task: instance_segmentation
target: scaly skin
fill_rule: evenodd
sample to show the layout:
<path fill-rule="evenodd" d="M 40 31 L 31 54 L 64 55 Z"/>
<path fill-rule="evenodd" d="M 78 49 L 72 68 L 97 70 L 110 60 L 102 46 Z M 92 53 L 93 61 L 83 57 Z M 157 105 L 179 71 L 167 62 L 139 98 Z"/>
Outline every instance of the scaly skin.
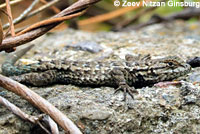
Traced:
<path fill-rule="evenodd" d="M 15 56 L 15 60 L 9 60 L 13 62 L 6 61 L 2 66 L 3 74 L 9 76 L 13 79 L 21 83 L 36 86 L 42 86 L 59 83 L 62 84 L 71 84 L 83 86 L 104 86 L 117 87 L 117 90 L 123 90 L 129 93 L 133 98 L 133 93 L 137 91 L 129 86 L 137 87 L 141 87 L 154 84 L 159 82 L 172 80 L 176 78 L 184 75 L 188 73 L 191 69 L 190 65 L 186 63 L 179 58 L 174 56 L 160 59 L 151 59 L 150 56 L 143 56 L 135 57 L 128 55 L 124 58 L 127 60 L 105 62 L 95 61 L 92 62 L 80 61 L 56 60 L 44 62 L 21 66 L 13 66 L 13 65 L 17 58 Z M 20 50 L 22 54 L 15 54 L 19 57 L 23 55 L 28 49 L 24 50 Z"/>

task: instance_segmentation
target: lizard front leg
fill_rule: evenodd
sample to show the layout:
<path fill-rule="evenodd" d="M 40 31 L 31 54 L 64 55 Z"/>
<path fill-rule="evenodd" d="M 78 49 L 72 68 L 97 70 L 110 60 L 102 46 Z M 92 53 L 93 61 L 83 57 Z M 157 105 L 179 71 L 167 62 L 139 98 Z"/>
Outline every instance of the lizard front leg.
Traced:
<path fill-rule="evenodd" d="M 132 94 L 137 93 L 138 93 L 136 89 L 135 91 L 135 88 L 131 87 L 127 84 L 128 82 L 128 80 L 132 80 L 133 79 L 129 77 L 132 77 L 127 70 L 120 68 L 116 68 L 118 67 L 114 68 L 111 72 L 112 77 L 113 77 L 115 82 L 118 87 L 115 92 L 115 93 L 119 91 L 119 90 L 123 90 L 124 94 L 124 100 L 126 104 L 126 102 L 127 92 L 134 100 L 134 95 Z"/>

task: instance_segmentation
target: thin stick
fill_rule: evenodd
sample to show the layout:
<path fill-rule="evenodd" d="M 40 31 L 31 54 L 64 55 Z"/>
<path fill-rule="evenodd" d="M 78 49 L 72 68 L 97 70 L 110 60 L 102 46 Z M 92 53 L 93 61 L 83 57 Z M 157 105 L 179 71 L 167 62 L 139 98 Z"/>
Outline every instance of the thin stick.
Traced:
<path fill-rule="evenodd" d="M 66 132 L 70 132 L 70 134 L 82 134 L 81 132 L 71 120 L 69 119 L 60 111 L 54 106 L 43 98 L 41 97 L 37 94 L 25 86 L 13 80 L 2 75 L 0 75 L 0 86 L 22 97 L 37 107 L 42 111 L 47 114 L 59 124 Z"/>
<path fill-rule="evenodd" d="M 28 32 L 19 36 L 13 37 L 8 37 L 3 40 L 2 45 L 0 45 L 0 51 L 7 51 L 11 48 L 19 46 L 31 41 L 39 37 L 47 32 L 62 22 L 56 22 L 54 23 L 40 27 L 35 28 Z M 78 1 L 69 7 L 65 9 L 53 17 L 51 18 L 55 18 L 77 14 L 79 12 L 81 12 L 86 9 L 90 6 L 102 0 L 80 0 Z M 78 16 L 74 16 L 72 17 L 76 17 Z"/>
<path fill-rule="evenodd" d="M 52 1 L 43 6 L 42 6 L 36 10 L 33 11 L 25 17 L 25 19 L 29 18 L 35 15 L 48 8 L 60 1 L 61 0 L 55 0 L 53 1 Z"/>
<path fill-rule="evenodd" d="M 47 121 L 51 129 L 52 134 L 59 134 L 59 132 L 57 124 L 48 116 L 47 119 Z"/>
<path fill-rule="evenodd" d="M 73 18 L 76 16 L 80 16 L 82 14 L 86 12 L 84 11 L 71 15 L 58 18 L 51 18 L 47 20 L 46 20 L 36 23 L 20 32 L 17 34 L 18 36 L 23 34 L 29 31 L 31 31 L 31 30 L 36 28 L 39 27 L 47 25 L 54 23 L 58 23 L 63 21 L 66 20 Z"/>
<path fill-rule="evenodd" d="M 141 17 L 147 13 L 156 9 L 158 7 L 150 7 L 145 9 L 144 9 L 137 13 L 134 17 L 127 20 L 122 21 L 115 25 L 113 29 L 118 31 L 118 30 L 122 29 L 122 28 L 127 26 L 133 23 L 139 19 Z"/>
<path fill-rule="evenodd" d="M 51 134 L 39 121 L 38 124 L 47 134 Z"/>
<path fill-rule="evenodd" d="M 19 108 L 10 102 L 6 99 L 0 96 L 0 104 L 3 105 L 12 112 L 16 115 L 23 119 L 24 120 L 26 120 L 30 122 L 35 124 L 35 123 L 39 122 L 38 121 L 41 117 L 40 116 L 38 117 L 29 115 L 24 112 Z"/>
<path fill-rule="evenodd" d="M 56 13 L 59 13 L 61 10 L 55 6 L 51 6 L 50 8 Z M 40 0 L 42 3 L 47 4 L 49 3 L 45 0 Z"/>
<path fill-rule="evenodd" d="M 4 37 L 3 28 L 2 30 L 1 18 L 0 21 L 0 46 Z"/>
<path fill-rule="evenodd" d="M 43 114 L 38 116 L 33 116 L 29 115 L 24 112 L 18 107 L 13 104 L 6 99 L 0 96 L 0 104 L 4 106 L 8 109 L 13 113 L 19 117 L 24 120 L 26 120 L 34 124 L 38 124 L 43 130 L 50 134 L 50 133 L 40 122 L 41 119 L 42 121 L 42 117 L 45 122 L 46 123 L 50 126 L 52 134 L 59 134 L 58 128 L 56 123 L 48 116 L 47 115 L 47 119 L 43 118 L 44 116 Z"/>
<path fill-rule="evenodd" d="M 133 10 L 135 10 L 142 7 L 143 3 L 143 2 L 144 1 L 140 0 L 141 1 L 139 5 L 140 6 L 135 6 L 122 8 L 108 13 L 100 15 L 87 19 L 79 21 L 78 24 L 80 26 L 89 25 L 94 23 L 98 23 L 108 20 L 115 18 L 124 14 Z M 145 2 L 151 1 L 149 0 L 145 0 Z"/>
<path fill-rule="evenodd" d="M 39 1 L 40 0 L 34 0 L 30 6 L 22 13 L 21 13 L 19 17 L 18 17 L 13 20 L 13 24 L 17 24 L 22 21 L 33 8 Z M 4 25 L 3 28 L 4 29 L 8 28 L 10 25 L 9 23 L 8 23 Z"/>
<path fill-rule="evenodd" d="M 0 11 L 4 14 L 9 18 L 10 17 L 7 13 L 7 12 L 2 9 L 0 9 Z M 4 33 L 3 39 L 9 34 L 11 26 L 10 28 L 9 26 L 9 28 L 5 34 Z M 1 25 L 1 27 L 2 27 L 2 26 Z M 2 29 L 3 31 L 3 28 Z"/>
<path fill-rule="evenodd" d="M 135 26 L 126 27 L 128 28 L 126 29 L 133 30 L 138 30 L 144 27 L 155 24 L 165 22 L 163 23 L 167 23 L 178 19 L 187 20 L 190 18 L 195 17 L 199 17 L 200 15 L 200 9 L 198 8 L 187 8 L 183 10 L 184 11 L 174 13 L 167 16 L 164 16 L 164 17 L 154 14 L 149 21 L 148 21 L 144 23 L 139 24 Z"/>
<path fill-rule="evenodd" d="M 8 0 L 6 0 L 6 4 L 7 12 L 10 17 L 9 16 L 9 21 L 11 28 L 11 35 L 14 36 L 15 36 L 15 28 L 14 27 L 12 14 L 10 5 L 10 1 Z"/>
<path fill-rule="evenodd" d="M 10 4 L 10 5 L 14 5 L 23 1 L 25 0 L 13 0 L 15 1 L 11 1 Z M 6 7 L 6 3 L 0 5 L 0 9 L 5 8 Z"/>

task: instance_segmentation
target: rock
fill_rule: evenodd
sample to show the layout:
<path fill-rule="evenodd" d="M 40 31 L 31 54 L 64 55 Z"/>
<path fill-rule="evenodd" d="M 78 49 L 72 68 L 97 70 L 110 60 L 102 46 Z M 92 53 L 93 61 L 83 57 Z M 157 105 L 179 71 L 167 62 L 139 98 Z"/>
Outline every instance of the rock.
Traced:
<path fill-rule="evenodd" d="M 108 110 L 110 109 L 101 108 L 103 107 L 100 107 L 96 108 L 91 108 L 83 109 L 81 117 L 81 119 L 97 120 L 105 120 L 109 118 L 111 115 L 113 113 Z"/>
<path fill-rule="evenodd" d="M 198 68 L 194 68 L 190 74 L 189 73 L 188 80 L 194 83 L 199 83 L 200 81 L 200 74 L 199 70 L 200 72 L 200 67 L 196 67 Z"/>
<path fill-rule="evenodd" d="M 133 101 L 129 95 L 128 98 L 128 110 L 124 111 L 123 93 L 113 94 L 116 89 L 109 87 L 80 87 L 72 85 L 53 85 L 46 87 L 29 87 L 35 92 L 42 96 L 59 109 L 81 128 L 81 131 L 87 134 L 125 134 L 138 133 L 147 134 L 151 133 L 155 134 L 166 133 L 199 133 L 200 115 L 200 86 L 191 84 L 193 83 L 199 77 L 195 74 L 199 71 L 196 67 L 188 76 L 184 76 L 183 80 L 188 81 L 177 86 L 167 86 L 162 88 L 158 87 L 144 87 L 136 90 L 140 93 L 136 94 Z M 200 56 L 200 41 L 198 40 L 192 41 L 186 37 L 191 36 L 196 37 L 200 35 L 200 31 L 198 28 L 194 30 L 189 29 L 191 24 L 177 22 L 172 23 L 173 27 L 165 27 L 165 25 L 160 24 L 147 27 L 139 31 L 123 32 L 116 33 L 112 32 L 106 32 L 92 33 L 72 30 L 70 29 L 44 36 L 32 42 L 37 45 L 28 53 L 22 58 L 29 59 L 34 61 L 48 59 L 86 60 L 90 61 L 98 59 L 103 56 L 105 51 L 112 50 L 109 56 L 105 56 L 104 60 L 116 60 L 120 58 L 124 58 L 125 54 L 131 54 L 136 56 L 139 54 L 151 54 L 153 58 L 162 57 L 173 55 L 179 56 L 185 60 L 189 57 Z M 39 127 L 22 120 L 15 116 L 8 110 L 4 107 L 0 105 L 0 133 L 18 134 L 21 133 L 35 133 L 41 131 L 36 131 Z M 38 115 L 42 113 L 33 106 L 16 95 L 7 91 L 3 96 L 26 112 L 32 115 Z M 97 46 L 100 44 L 103 50 L 98 48 L 95 54 L 87 51 L 73 51 L 69 49 L 64 49 L 67 44 L 73 44 L 86 41 L 91 42 L 95 42 Z M 5 55 L 5 54 L 0 53 L 0 62 Z M 192 79 L 197 78 L 192 81 L 188 79 Z M 92 52 L 95 48 L 91 48 Z M 190 75 L 194 72 L 194 76 Z M 62 129 L 60 133 L 64 133 Z"/>
<path fill-rule="evenodd" d="M 73 49 L 87 51 L 93 53 L 97 53 L 103 50 L 103 48 L 101 47 L 102 46 L 93 41 L 82 41 L 84 42 L 80 42 L 75 44 L 69 44 L 65 47 L 66 49 L 71 48 L 75 48 Z"/>
<path fill-rule="evenodd" d="M 200 57 L 197 57 L 190 59 L 186 62 L 192 66 L 190 67 L 194 67 L 192 68 L 196 67 L 200 67 Z"/>

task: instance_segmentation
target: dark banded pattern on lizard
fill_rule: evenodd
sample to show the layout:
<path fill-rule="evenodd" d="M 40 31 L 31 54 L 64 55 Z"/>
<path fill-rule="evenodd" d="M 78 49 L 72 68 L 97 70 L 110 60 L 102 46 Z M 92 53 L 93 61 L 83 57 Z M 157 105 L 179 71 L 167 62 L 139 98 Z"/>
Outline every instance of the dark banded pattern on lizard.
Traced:
<path fill-rule="evenodd" d="M 17 56 L 6 61 L 2 66 L 2 71 L 4 75 L 8 76 L 17 81 L 29 85 L 38 86 L 42 86 L 54 84 L 72 84 L 80 86 L 108 86 L 117 88 L 117 90 L 123 90 L 129 94 L 133 97 L 133 93 L 137 91 L 133 87 L 141 87 L 151 85 L 163 81 L 168 81 L 184 75 L 188 73 L 191 69 L 190 65 L 186 63 L 182 60 L 176 56 L 172 56 L 164 58 L 157 59 L 153 59 L 149 56 L 143 56 L 135 57 L 128 55 L 125 58 L 125 60 L 104 62 L 102 61 L 94 61 L 90 62 L 84 61 L 55 60 L 49 61 L 45 61 L 23 66 L 14 66 L 15 61 L 27 51 L 32 47 L 30 47 L 16 53 Z M 126 99 L 126 93 L 125 96 Z"/>

